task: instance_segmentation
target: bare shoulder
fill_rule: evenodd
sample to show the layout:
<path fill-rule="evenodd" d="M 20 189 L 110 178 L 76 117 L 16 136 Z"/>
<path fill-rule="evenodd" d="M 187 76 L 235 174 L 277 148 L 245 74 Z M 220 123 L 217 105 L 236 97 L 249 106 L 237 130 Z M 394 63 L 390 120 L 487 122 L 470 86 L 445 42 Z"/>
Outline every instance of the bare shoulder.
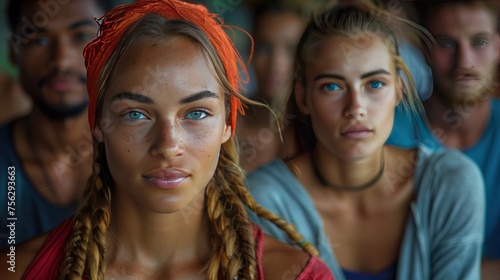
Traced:
<path fill-rule="evenodd" d="M 48 234 L 44 234 L 27 241 L 19 245 L 14 246 L 10 246 L 0 251 L 0 255 L 1 271 L 6 271 L 9 273 L 1 273 L 5 276 L 1 279 L 7 280 L 16 279 L 20 279 L 29 265 L 43 245 L 46 238 Z"/>
<path fill-rule="evenodd" d="M 265 279 L 296 279 L 299 274 L 303 271 L 310 259 L 310 255 L 287 244 L 283 243 L 268 235 L 264 235 L 264 247 L 262 259 L 262 263 L 265 277 Z"/>

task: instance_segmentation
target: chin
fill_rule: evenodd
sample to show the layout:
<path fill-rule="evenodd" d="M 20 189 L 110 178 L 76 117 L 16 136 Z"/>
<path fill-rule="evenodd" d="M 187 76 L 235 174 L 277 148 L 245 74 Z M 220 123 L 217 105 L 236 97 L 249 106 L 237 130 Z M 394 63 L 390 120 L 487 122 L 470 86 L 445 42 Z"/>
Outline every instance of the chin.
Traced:
<path fill-rule="evenodd" d="M 174 214 L 179 213 L 186 214 L 187 217 L 194 213 L 203 209 L 205 205 L 204 202 L 204 196 L 202 191 L 201 195 L 195 194 L 195 197 L 188 197 L 170 196 L 156 199 L 150 203 L 147 207 L 152 208 L 152 212 L 160 214 Z"/>

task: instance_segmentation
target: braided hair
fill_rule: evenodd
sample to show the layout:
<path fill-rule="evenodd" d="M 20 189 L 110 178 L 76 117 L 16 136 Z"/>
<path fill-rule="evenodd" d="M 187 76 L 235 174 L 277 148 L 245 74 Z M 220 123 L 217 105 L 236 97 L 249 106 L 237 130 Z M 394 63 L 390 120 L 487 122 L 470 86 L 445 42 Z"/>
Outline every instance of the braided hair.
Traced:
<path fill-rule="evenodd" d="M 238 155 L 234 137 L 222 145 L 217 167 L 211 180 L 206 187 L 206 210 L 210 226 L 210 237 L 213 245 L 211 255 L 206 267 L 207 279 L 255 279 L 257 270 L 257 263 L 252 225 L 246 213 L 247 207 L 258 215 L 273 222 L 288 233 L 291 239 L 295 241 L 311 254 L 317 255 L 316 251 L 310 244 L 302 242 L 304 238 L 296 231 L 294 226 L 258 205 L 249 193 L 244 183 L 244 173 L 238 165 Z M 108 246 L 107 233 L 111 215 L 111 201 L 114 185 L 107 164 L 104 145 L 95 139 L 93 173 L 88 182 L 82 205 L 73 218 L 73 228 L 67 242 L 65 257 L 61 265 L 61 279 L 81 279 L 83 275 L 90 279 L 104 279 L 106 268 L 106 250 Z M 234 99 L 247 100 L 236 90 L 218 49 L 201 28 L 186 19 L 169 19 L 155 13 L 147 13 L 131 25 L 121 38 L 99 73 L 95 108 L 89 108 L 89 112 L 94 115 L 92 119 L 97 123 L 102 120 L 103 98 L 111 75 L 121 55 L 135 42 L 142 40 L 166 41 L 177 36 L 184 36 L 196 42 L 210 65 L 214 75 L 223 88 L 228 122 L 233 124 L 232 117 L 235 109 Z M 233 45 L 222 47 L 231 48 L 236 55 Z"/>

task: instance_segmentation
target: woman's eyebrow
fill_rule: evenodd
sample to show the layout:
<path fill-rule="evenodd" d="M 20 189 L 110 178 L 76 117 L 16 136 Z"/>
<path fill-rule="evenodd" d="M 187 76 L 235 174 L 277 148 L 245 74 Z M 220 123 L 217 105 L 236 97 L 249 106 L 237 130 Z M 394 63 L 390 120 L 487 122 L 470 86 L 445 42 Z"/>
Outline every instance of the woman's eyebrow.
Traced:
<path fill-rule="evenodd" d="M 128 92 L 122 92 L 112 97 L 111 102 L 113 102 L 123 100 L 132 100 L 140 103 L 149 104 L 154 104 L 154 101 L 150 98 L 144 95 L 136 93 Z"/>
<path fill-rule="evenodd" d="M 128 92 L 122 92 L 112 97 L 111 102 L 123 100 L 132 100 L 140 103 L 147 104 L 154 104 L 154 101 L 150 98 L 144 95 L 136 93 Z M 194 102 L 201 99 L 208 98 L 214 98 L 218 99 L 220 97 L 215 93 L 208 90 L 203 90 L 205 91 L 198 92 L 184 98 L 179 101 L 180 104 L 185 104 Z"/>
<path fill-rule="evenodd" d="M 345 77 L 341 75 L 328 73 L 326 74 L 321 74 L 317 75 L 314 79 L 314 81 L 325 78 L 332 78 L 340 80 L 345 80 Z M 361 77 L 363 79 L 372 76 L 381 74 L 390 75 L 392 74 L 388 71 L 383 69 L 379 69 L 377 70 L 372 71 L 362 74 Z"/>
<path fill-rule="evenodd" d="M 201 99 L 210 98 L 214 98 L 219 99 L 219 98 L 218 94 L 208 90 L 204 90 L 193 94 L 187 97 L 183 98 L 179 101 L 179 104 L 185 104 L 194 102 Z"/>
<path fill-rule="evenodd" d="M 341 80 L 346 80 L 344 79 L 346 78 L 341 75 L 336 74 L 332 74 L 326 73 L 328 74 L 320 74 L 314 77 L 314 81 L 316 81 L 320 79 L 327 78 L 331 78 Z"/>
<path fill-rule="evenodd" d="M 376 70 L 368 72 L 362 75 L 361 76 L 362 79 L 372 76 L 382 74 L 389 75 L 389 76 L 392 74 L 388 71 L 383 69 L 378 69 L 380 70 Z"/>

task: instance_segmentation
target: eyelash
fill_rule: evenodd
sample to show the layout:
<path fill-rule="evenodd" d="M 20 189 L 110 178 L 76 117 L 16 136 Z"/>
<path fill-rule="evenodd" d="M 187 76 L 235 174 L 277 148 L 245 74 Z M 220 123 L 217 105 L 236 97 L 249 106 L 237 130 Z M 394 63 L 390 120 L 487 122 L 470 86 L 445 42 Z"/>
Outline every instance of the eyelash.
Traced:
<path fill-rule="evenodd" d="M 331 83 L 326 83 L 321 85 L 320 88 L 323 92 L 328 92 L 326 93 L 342 90 L 342 88 L 338 83 L 330 82 Z M 330 86 L 335 86 L 338 88 L 336 89 L 328 89 L 326 88 Z"/>
<path fill-rule="evenodd" d="M 211 112 L 209 110 L 202 108 L 197 108 L 189 111 L 184 118 L 188 120 L 199 121 L 211 116 L 212 116 Z M 141 120 L 145 119 L 149 119 L 147 115 L 138 110 L 130 110 L 121 115 L 121 117 L 127 121 L 131 121 L 132 122 Z M 197 113 L 195 112 L 199 112 L 203 114 L 202 117 L 198 118 L 189 118 L 188 116 L 193 113 Z M 135 113 L 139 113 L 142 117 L 135 119 L 131 118 L 129 114 Z"/>
<path fill-rule="evenodd" d="M 320 86 L 321 90 L 325 92 L 333 92 L 337 91 L 342 90 L 342 87 L 337 83 L 326 83 Z M 386 86 L 386 83 L 382 81 L 378 80 L 372 80 L 374 81 L 370 81 L 367 83 L 367 87 L 371 87 L 372 90 L 376 90 L 380 89 L 385 86 Z M 372 83 L 380 83 L 380 86 L 376 88 L 372 87 L 371 86 Z M 328 86 L 335 86 L 338 88 L 334 89 L 327 89 Z"/>
<path fill-rule="evenodd" d="M 373 90 L 377 90 L 387 85 L 386 84 L 386 83 L 382 81 L 378 80 L 375 80 L 368 82 L 368 86 L 370 87 L 372 83 L 380 83 L 380 87 L 375 88 L 371 87 Z"/>
<path fill-rule="evenodd" d="M 128 121 L 136 121 L 149 118 L 145 115 L 145 114 L 137 110 L 130 110 L 122 115 L 123 118 Z M 130 115 L 132 113 L 137 113 L 143 116 L 143 118 L 135 119 L 131 118 Z"/>
<path fill-rule="evenodd" d="M 197 109 L 190 110 L 186 115 L 185 119 L 197 121 L 202 120 L 212 115 L 209 110 L 202 108 L 195 108 Z M 200 112 L 206 115 L 200 118 L 194 119 L 196 118 L 188 118 L 189 115 L 196 112 Z"/>

